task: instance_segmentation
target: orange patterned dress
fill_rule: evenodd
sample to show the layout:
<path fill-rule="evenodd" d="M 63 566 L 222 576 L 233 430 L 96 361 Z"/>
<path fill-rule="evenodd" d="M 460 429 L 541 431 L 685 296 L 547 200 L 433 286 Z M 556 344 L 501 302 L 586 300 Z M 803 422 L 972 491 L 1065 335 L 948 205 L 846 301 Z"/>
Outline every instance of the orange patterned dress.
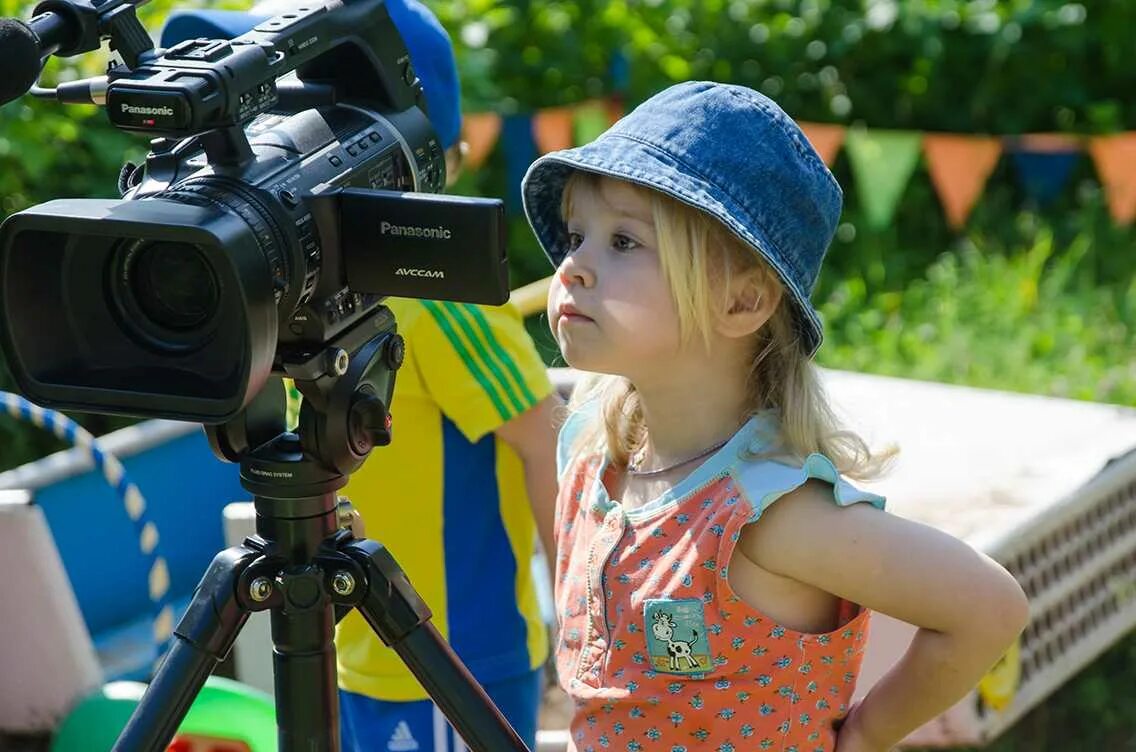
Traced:
<path fill-rule="evenodd" d="M 556 657 L 561 686 L 575 702 L 569 749 L 578 751 L 734 752 L 769 749 L 784 752 L 831 752 L 836 745 L 833 724 L 847 712 L 866 642 L 869 611 L 852 606 L 839 628 L 826 634 L 806 634 L 784 627 L 743 602 L 728 584 L 728 565 L 743 526 L 755 522 L 770 504 L 813 477 L 832 483 L 835 504 L 870 503 L 883 508 L 883 498 L 857 490 L 841 479 L 829 459 L 814 453 L 800 466 L 741 458 L 768 416 L 755 416 L 726 445 L 665 495 L 631 511 L 608 497 L 604 481 L 609 469 L 603 455 L 567 456 L 583 415 L 575 412 L 561 432 L 561 490 L 558 498 L 556 606 L 561 628 Z"/>

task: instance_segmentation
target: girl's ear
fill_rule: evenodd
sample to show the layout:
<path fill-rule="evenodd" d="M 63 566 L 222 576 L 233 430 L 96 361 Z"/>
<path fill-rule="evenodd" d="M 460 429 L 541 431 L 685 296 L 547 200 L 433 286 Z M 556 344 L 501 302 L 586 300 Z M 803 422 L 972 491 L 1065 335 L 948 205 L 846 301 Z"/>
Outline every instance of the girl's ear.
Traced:
<path fill-rule="evenodd" d="M 759 268 L 755 268 L 730 274 L 727 292 L 724 302 L 724 309 L 718 317 L 717 328 L 721 335 L 731 338 L 748 337 L 760 329 L 773 315 L 781 301 L 782 288 L 772 275 Z"/>

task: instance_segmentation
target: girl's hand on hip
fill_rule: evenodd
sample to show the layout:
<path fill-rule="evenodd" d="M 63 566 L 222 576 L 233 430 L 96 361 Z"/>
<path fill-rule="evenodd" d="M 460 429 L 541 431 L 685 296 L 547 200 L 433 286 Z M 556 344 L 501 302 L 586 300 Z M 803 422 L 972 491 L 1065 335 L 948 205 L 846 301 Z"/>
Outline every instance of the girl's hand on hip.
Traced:
<path fill-rule="evenodd" d="M 893 749 L 892 745 L 883 744 L 868 737 L 860 723 L 858 713 L 859 705 L 852 707 L 848 714 L 838 725 L 837 742 L 834 752 L 889 752 Z"/>

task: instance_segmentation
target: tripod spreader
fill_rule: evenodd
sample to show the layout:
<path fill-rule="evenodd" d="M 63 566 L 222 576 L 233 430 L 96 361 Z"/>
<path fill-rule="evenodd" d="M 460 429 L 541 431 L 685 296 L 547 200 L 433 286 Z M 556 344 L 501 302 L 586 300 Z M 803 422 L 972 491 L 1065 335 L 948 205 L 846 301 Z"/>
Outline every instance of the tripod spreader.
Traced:
<path fill-rule="evenodd" d="M 212 670 L 226 657 L 250 612 L 271 609 L 280 750 L 338 750 L 338 715 L 333 642 L 334 606 L 342 613 L 356 606 L 378 636 L 398 653 L 472 750 L 527 750 L 524 744 L 430 622 L 431 613 L 388 551 L 375 541 L 357 539 L 344 529 L 332 535 L 309 565 L 293 566 L 273 550 L 274 544 L 255 535 L 215 556 L 175 631 L 171 647 L 137 710 L 113 749 L 117 752 L 165 749 Z"/>

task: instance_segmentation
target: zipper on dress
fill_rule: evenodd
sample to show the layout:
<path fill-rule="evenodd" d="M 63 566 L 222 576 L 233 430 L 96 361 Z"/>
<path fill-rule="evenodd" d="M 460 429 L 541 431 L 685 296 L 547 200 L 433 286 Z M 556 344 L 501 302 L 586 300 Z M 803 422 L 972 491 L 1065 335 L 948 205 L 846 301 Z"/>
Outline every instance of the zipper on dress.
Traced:
<path fill-rule="evenodd" d="M 620 509 L 620 532 L 610 543 L 610 547 L 597 568 L 595 564 L 595 543 L 589 546 L 586 575 L 588 631 L 586 644 L 590 644 L 594 622 L 593 615 L 597 614 L 602 621 L 605 650 L 601 660 L 601 677 L 605 670 L 611 651 L 611 632 L 607 611 L 607 597 L 603 580 L 603 573 L 623 534 L 623 513 Z M 584 659 L 586 651 L 582 650 L 575 674 L 578 680 L 584 676 Z M 606 520 L 596 533 L 612 532 Z M 592 595 L 598 588 L 600 601 L 598 611 Z M 594 574 L 596 587 L 591 587 Z"/>

